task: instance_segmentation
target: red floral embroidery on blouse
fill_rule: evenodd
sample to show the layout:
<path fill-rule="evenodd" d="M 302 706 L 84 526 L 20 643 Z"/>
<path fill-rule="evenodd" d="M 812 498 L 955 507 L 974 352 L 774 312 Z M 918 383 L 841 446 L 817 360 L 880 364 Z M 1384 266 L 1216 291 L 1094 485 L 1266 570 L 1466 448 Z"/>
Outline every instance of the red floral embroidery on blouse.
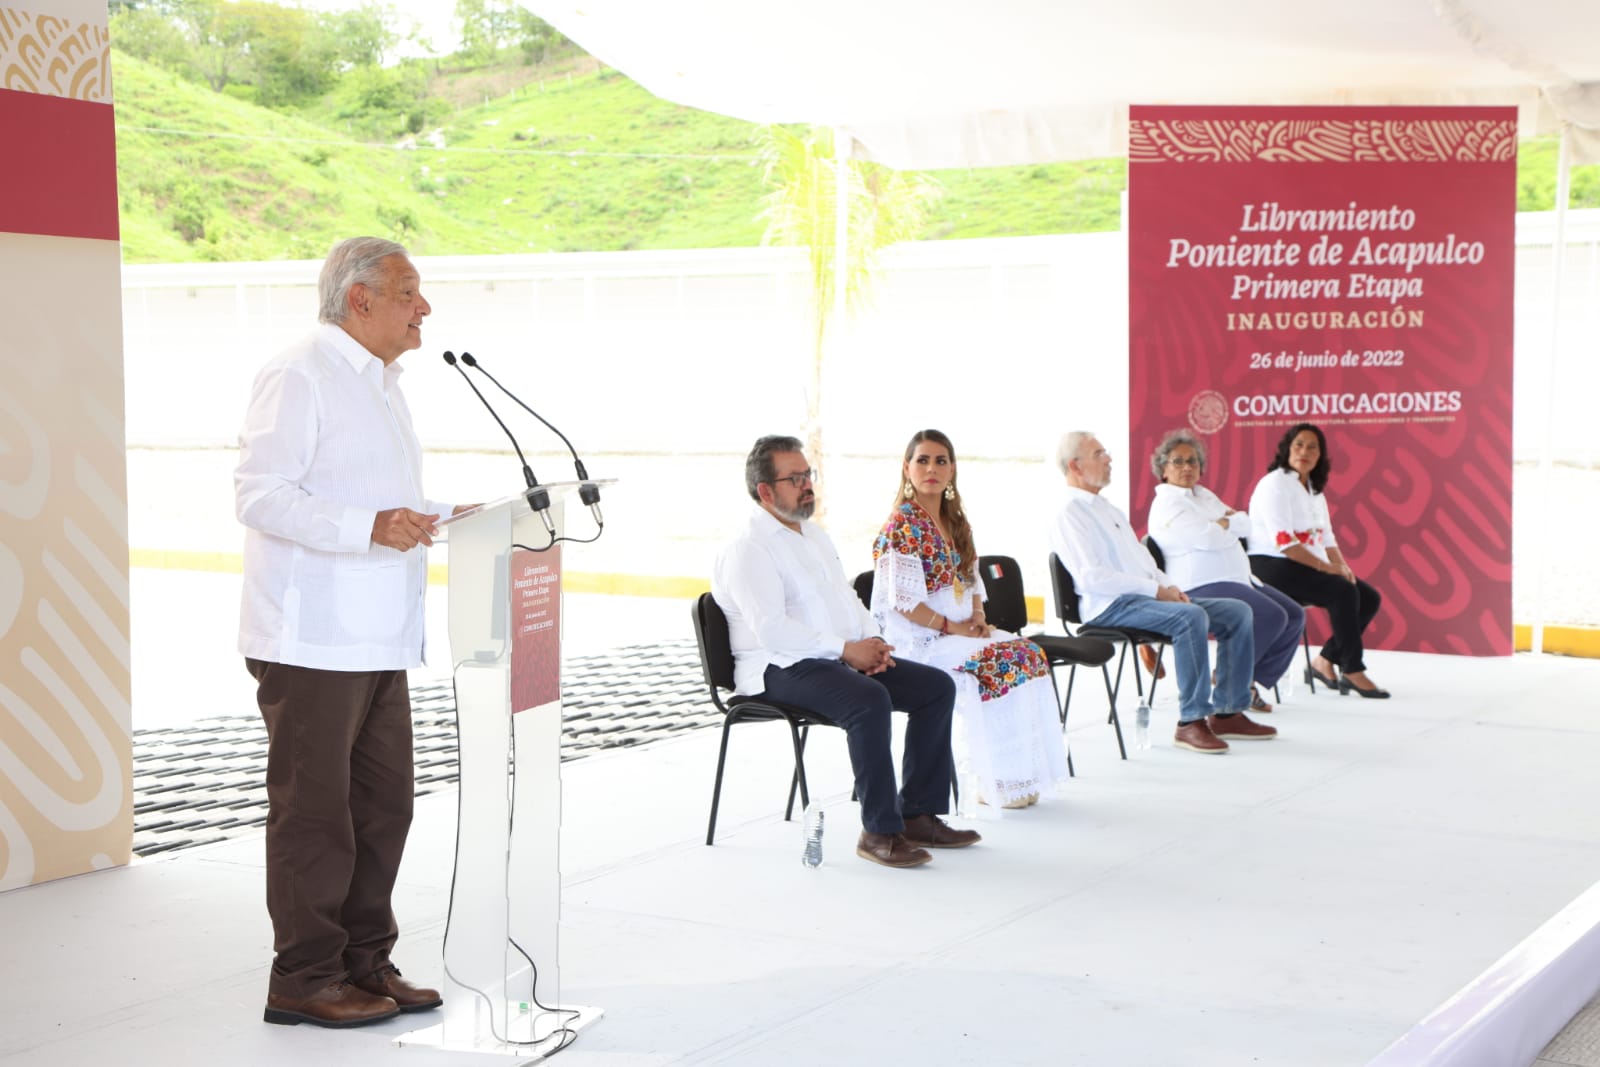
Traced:
<path fill-rule="evenodd" d="M 953 587 L 960 562 L 960 554 L 947 550 L 936 526 L 922 509 L 910 501 L 897 507 L 875 541 L 873 551 L 874 561 L 887 551 L 921 560 L 927 591 L 931 594 L 941 589 Z"/>

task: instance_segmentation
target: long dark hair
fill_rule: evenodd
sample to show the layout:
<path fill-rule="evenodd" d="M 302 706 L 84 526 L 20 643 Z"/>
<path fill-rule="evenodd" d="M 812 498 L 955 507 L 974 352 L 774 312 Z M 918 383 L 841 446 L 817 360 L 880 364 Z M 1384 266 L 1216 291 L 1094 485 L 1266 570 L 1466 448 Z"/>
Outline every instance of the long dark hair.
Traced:
<path fill-rule="evenodd" d="M 1291 470 L 1289 458 L 1292 442 L 1301 432 L 1310 431 L 1316 436 L 1319 444 L 1319 460 L 1309 474 L 1310 487 L 1314 493 L 1322 493 L 1329 477 L 1330 467 L 1329 454 L 1325 436 L 1322 430 L 1314 424 L 1302 422 L 1291 427 L 1279 441 L 1274 459 L 1267 469 L 1268 473 L 1278 470 Z"/>
<path fill-rule="evenodd" d="M 957 574 L 970 583 L 975 575 L 976 559 L 971 526 L 965 514 L 956 480 L 957 464 L 956 453 L 948 436 L 936 429 L 925 429 L 914 434 L 905 449 L 903 464 L 908 464 L 915 454 L 918 445 L 927 442 L 935 443 L 945 448 L 949 456 L 952 470 L 951 488 L 955 494 L 953 498 L 941 497 L 939 518 L 953 543 L 950 547 L 962 560 Z M 892 510 L 908 502 L 903 492 L 907 483 L 903 469 Z"/>

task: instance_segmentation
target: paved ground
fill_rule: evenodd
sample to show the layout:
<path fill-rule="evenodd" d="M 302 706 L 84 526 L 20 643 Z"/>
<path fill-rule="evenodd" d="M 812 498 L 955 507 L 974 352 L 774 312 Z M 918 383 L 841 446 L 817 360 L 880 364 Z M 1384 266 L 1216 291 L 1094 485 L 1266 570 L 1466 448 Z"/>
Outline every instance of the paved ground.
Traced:
<path fill-rule="evenodd" d="M 133 742 L 135 817 L 134 853 L 142 857 L 221 841 L 264 825 L 266 818 L 265 788 L 266 734 L 259 716 L 240 715 L 202 719 L 186 725 L 135 731 Z M 627 747 L 715 724 L 721 720 L 707 699 L 693 642 L 674 642 L 569 658 L 564 665 L 562 684 L 564 732 L 561 759 L 572 760 L 600 750 Z M 434 681 L 412 687 L 417 796 L 453 787 L 457 779 L 455 706 L 451 685 Z M 617 672 L 619 662 L 630 669 Z"/>

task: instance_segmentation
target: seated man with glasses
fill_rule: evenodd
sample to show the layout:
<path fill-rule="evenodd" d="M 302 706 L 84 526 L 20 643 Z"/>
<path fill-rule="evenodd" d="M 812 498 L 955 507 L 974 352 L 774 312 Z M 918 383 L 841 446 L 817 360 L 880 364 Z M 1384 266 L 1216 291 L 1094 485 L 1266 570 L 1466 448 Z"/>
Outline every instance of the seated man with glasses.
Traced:
<path fill-rule="evenodd" d="M 744 467 L 747 491 L 758 506 L 742 531 L 719 553 L 712 581 L 712 595 L 727 617 L 738 692 L 804 708 L 845 729 L 863 825 L 856 852 L 863 858 L 891 867 L 916 867 L 932 859 L 926 849 L 964 847 L 980 840 L 978 833 L 950 828 L 939 816 L 947 812 L 953 765 L 950 743 L 955 688 L 946 671 L 896 659 L 847 579 L 834 544 L 822 528 L 808 520 L 815 510 L 815 477 L 796 437 L 767 435 L 756 442 Z M 897 708 L 909 714 L 899 791 L 890 746 L 891 712 Z"/>

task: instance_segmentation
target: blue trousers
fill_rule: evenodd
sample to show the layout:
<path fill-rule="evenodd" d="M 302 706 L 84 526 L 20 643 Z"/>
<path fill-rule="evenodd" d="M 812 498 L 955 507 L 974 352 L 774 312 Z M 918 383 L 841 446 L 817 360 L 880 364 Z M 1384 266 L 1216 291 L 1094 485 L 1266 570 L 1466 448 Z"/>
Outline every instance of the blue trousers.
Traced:
<path fill-rule="evenodd" d="M 1253 621 L 1250 607 L 1241 601 L 1224 598 L 1193 598 L 1187 603 L 1163 601 L 1141 594 L 1123 594 L 1086 626 L 1131 627 L 1170 636 L 1180 700 L 1180 723 L 1187 723 L 1215 713 L 1230 713 L 1246 710 L 1250 704 L 1249 687 L 1254 660 Z M 1218 643 L 1217 684 L 1211 686 L 1207 636 L 1215 633 Z"/>
<path fill-rule="evenodd" d="M 950 741 L 955 692 L 954 681 L 946 671 L 902 660 L 877 675 L 866 675 L 837 660 L 806 659 L 784 668 L 769 666 L 765 673 L 765 697 L 810 711 L 845 729 L 864 830 L 886 834 L 903 832 L 905 816 L 947 813 L 954 767 Z M 908 714 L 899 795 L 891 748 L 891 714 L 896 708 Z"/>
<path fill-rule="evenodd" d="M 1187 591 L 1191 597 L 1230 598 L 1244 602 L 1252 609 L 1255 656 L 1253 677 L 1255 682 L 1264 687 L 1276 685 L 1286 672 L 1295 655 L 1305 624 L 1305 610 L 1293 599 L 1271 586 L 1258 587 L 1237 582 L 1217 582 L 1201 585 Z"/>

